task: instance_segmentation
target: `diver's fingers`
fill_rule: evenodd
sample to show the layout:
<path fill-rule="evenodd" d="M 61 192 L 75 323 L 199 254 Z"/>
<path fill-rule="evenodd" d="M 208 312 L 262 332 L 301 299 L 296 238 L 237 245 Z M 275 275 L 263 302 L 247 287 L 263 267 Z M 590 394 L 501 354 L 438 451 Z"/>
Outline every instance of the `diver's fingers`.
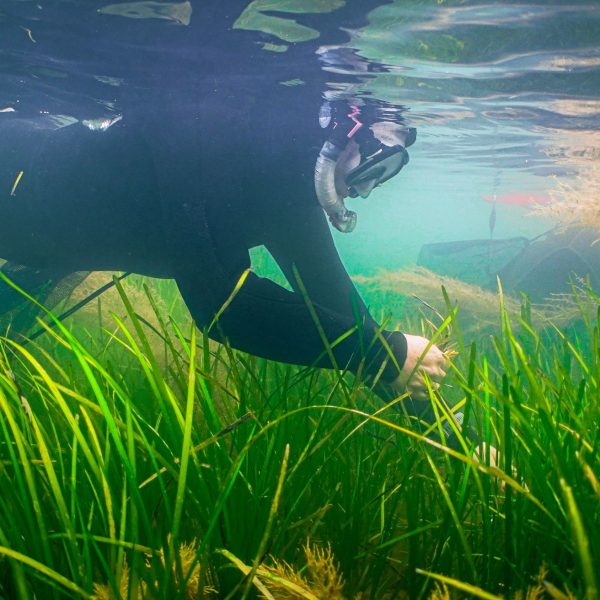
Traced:
<path fill-rule="evenodd" d="M 430 402 L 430 393 L 429 389 L 421 389 L 414 391 L 407 391 L 411 399 L 417 401 L 425 401 Z"/>
<path fill-rule="evenodd" d="M 424 379 L 415 379 L 413 382 L 412 379 L 406 387 L 406 391 L 415 399 L 424 399 L 429 397 L 429 390 L 438 391 L 440 388 L 440 383 L 431 381 L 427 384 Z"/>
<path fill-rule="evenodd" d="M 415 380 L 424 380 L 426 375 L 431 381 L 441 381 L 446 375 L 446 371 L 437 366 L 433 367 L 425 367 L 421 366 L 412 376 Z"/>
<path fill-rule="evenodd" d="M 433 369 L 437 369 L 445 371 L 449 368 L 450 364 L 449 360 L 444 355 L 438 348 L 434 346 L 429 351 L 422 360 L 421 364 L 424 368 Z"/>
<path fill-rule="evenodd" d="M 437 366 L 435 367 L 426 367 L 420 370 L 425 374 L 432 379 L 439 380 L 443 379 L 446 375 L 446 371 L 441 368 Z"/>

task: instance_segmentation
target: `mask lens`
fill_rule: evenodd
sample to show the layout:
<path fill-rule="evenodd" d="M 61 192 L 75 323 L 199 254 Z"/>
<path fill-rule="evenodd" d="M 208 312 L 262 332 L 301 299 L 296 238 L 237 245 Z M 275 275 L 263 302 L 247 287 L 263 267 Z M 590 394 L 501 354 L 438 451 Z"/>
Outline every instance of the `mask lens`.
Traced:
<path fill-rule="evenodd" d="M 364 198 L 367 198 L 373 189 L 382 182 L 382 177 L 386 170 L 376 167 L 368 170 L 361 175 L 357 177 L 352 178 L 352 183 L 349 183 L 348 187 L 351 193 L 351 197 L 355 197 L 360 196 Z"/>
<path fill-rule="evenodd" d="M 380 152 L 369 158 L 360 165 L 348 173 L 346 180 L 347 186 L 350 191 L 352 197 L 360 196 L 366 198 L 376 186 L 381 184 L 397 174 L 408 161 L 408 155 L 402 146 L 397 146 L 393 147 L 386 147 Z"/>

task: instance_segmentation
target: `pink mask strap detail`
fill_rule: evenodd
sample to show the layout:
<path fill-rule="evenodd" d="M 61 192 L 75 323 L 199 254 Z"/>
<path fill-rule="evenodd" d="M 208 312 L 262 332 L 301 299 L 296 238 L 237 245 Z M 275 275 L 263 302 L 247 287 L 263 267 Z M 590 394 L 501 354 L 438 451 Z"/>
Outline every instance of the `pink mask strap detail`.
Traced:
<path fill-rule="evenodd" d="M 359 107 L 355 105 L 351 105 L 352 112 L 349 113 L 348 116 L 355 124 L 354 126 L 347 135 L 348 138 L 351 138 L 364 124 L 357 119 L 358 115 L 360 115 L 360 111 Z"/>

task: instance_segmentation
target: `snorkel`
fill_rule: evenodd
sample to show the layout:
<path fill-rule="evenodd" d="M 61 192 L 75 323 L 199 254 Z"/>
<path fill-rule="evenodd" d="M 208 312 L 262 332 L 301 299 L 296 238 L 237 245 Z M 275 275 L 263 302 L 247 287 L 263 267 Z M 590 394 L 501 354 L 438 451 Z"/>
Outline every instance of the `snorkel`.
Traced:
<path fill-rule="evenodd" d="M 335 174 L 337 163 L 343 150 L 327 140 L 323 145 L 317 159 L 314 175 L 315 189 L 319 203 L 328 216 L 330 221 L 335 228 L 344 233 L 351 232 L 355 227 L 357 219 L 356 213 L 347 209 L 342 196 L 338 192 L 335 185 Z"/>
<path fill-rule="evenodd" d="M 317 158 L 314 173 L 315 190 L 319 203 L 326 213 L 333 226 L 340 231 L 346 233 L 353 231 L 356 225 L 357 216 L 355 212 L 348 210 L 344 203 L 343 196 L 337 191 L 335 183 L 335 173 L 339 158 L 350 140 L 358 130 L 362 127 L 362 123 L 358 120 L 360 109 L 355 105 L 350 105 L 351 111 L 345 117 L 343 125 L 335 119 L 331 124 L 332 117 L 330 104 L 326 102 L 321 108 L 319 115 L 319 121 L 322 128 L 331 127 L 332 135 L 323 145 Z"/>

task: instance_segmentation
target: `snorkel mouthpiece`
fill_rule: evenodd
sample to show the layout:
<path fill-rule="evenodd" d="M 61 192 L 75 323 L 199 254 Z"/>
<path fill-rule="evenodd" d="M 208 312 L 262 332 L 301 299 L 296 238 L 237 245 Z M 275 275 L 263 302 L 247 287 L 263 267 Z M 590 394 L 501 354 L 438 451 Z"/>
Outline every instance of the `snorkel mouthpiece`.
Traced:
<path fill-rule="evenodd" d="M 345 205 L 343 199 L 338 193 L 335 186 L 335 171 L 338 160 L 342 151 L 343 150 L 329 141 L 326 141 L 321 149 L 316 162 L 314 178 L 316 195 L 321 206 L 327 214 L 332 225 L 341 232 L 347 233 L 353 231 L 356 225 L 357 216 L 355 212 L 348 210 Z"/>

